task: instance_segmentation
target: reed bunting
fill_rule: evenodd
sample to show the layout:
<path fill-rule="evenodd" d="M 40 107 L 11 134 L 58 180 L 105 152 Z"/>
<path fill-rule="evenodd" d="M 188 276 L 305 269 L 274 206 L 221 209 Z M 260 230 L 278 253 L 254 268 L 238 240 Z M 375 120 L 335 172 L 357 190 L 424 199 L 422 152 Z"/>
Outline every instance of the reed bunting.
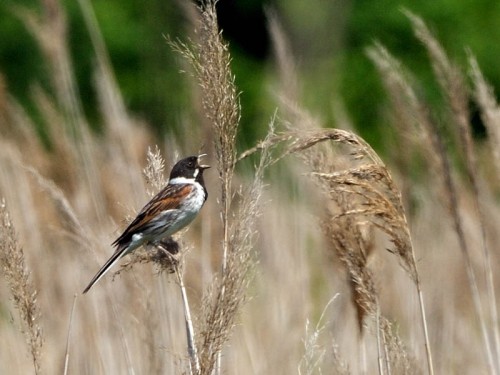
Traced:
<path fill-rule="evenodd" d="M 93 278 L 83 292 L 88 292 L 93 285 L 100 280 L 119 259 L 141 246 L 149 243 L 155 245 L 165 238 L 168 238 L 192 222 L 204 204 L 208 195 L 203 178 L 203 172 L 210 166 L 200 164 L 200 159 L 203 155 L 198 156 L 191 156 L 181 160 L 175 164 L 170 174 L 168 185 L 147 203 L 137 216 L 117 239 L 111 244 L 117 249 L 114 253 Z"/>

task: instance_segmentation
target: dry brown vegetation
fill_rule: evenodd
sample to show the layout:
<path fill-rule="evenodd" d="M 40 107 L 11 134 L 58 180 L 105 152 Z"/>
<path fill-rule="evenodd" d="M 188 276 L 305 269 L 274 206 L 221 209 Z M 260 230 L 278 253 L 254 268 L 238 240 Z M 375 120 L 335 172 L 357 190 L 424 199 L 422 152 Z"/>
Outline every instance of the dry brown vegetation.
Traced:
<path fill-rule="evenodd" d="M 89 2 L 81 0 L 81 6 L 95 45 L 97 90 L 106 131 L 99 136 L 91 132 L 78 97 L 68 50 L 64 13 L 57 1 L 44 1 L 45 12 L 42 16 L 20 9 L 16 10 L 40 43 L 52 75 L 52 93 L 34 85 L 33 98 L 49 130 L 50 149 L 41 144 L 28 115 L 0 83 L 0 263 L 3 280 L 0 284 L 0 373 L 166 374 L 405 374 L 500 373 L 500 349 L 495 274 L 499 267 L 498 248 L 500 149 L 500 107 L 471 53 L 467 75 L 451 60 L 421 19 L 406 11 L 417 38 L 423 44 L 443 94 L 443 111 L 436 116 L 416 90 L 417 80 L 383 45 L 376 43 L 366 51 L 380 73 L 388 94 L 388 121 L 396 138 L 383 159 L 353 129 L 340 109 L 334 129 L 301 106 L 297 72 L 276 16 L 269 14 L 275 49 L 277 115 L 271 119 L 267 136 L 252 149 L 237 150 L 240 105 L 227 43 L 218 29 L 214 3 L 207 1 L 201 9 L 188 9 L 196 31 L 190 40 L 168 42 L 184 58 L 193 78 L 194 108 L 201 108 L 200 126 L 193 124 L 184 139 L 156 139 L 146 126 L 129 115 L 121 98 Z M 181 250 L 175 259 L 164 257 L 161 249 L 145 249 L 128 258 L 86 296 L 80 294 L 93 272 L 111 252 L 110 243 L 142 204 L 164 184 L 167 169 L 181 155 L 197 153 L 201 144 L 215 168 L 206 172 L 209 199 L 198 220 L 177 236 Z M 488 133 L 488 143 L 476 142 L 471 132 L 469 103 L 476 102 Z M 241 166 L 251 155 L 257 161 L 251 173 Z"/>

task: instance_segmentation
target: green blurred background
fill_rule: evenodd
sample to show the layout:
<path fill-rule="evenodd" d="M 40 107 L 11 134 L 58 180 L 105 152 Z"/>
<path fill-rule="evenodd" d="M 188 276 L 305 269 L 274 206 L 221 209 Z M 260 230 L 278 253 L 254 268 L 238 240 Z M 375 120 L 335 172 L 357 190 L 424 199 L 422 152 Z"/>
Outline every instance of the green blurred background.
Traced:
<path fill-rule="evenodd" d="M 276 12 L 288 36 L 296 62 L 305 106 L 323 118 L 327 126 L 334 126 L 333 103 L 341 99 L 358 130 L 370 142 L 379 147 L 378 135 L 386 120 L 382 109 L 385 100 L 380 81 L 371 62 L 366 55 L 366 48 L 378 40 L 407 65 L 419 79 L 421 92 L 432 105 L 439 105 L 440 98 L 425 51 L 413 35 L 409 21 L 400 10 L 407 8 L 423 18 L 454 60 L 465 62 L 467 47 L 475 54 L 486 77 L 497 89 L 500 85 L 500 72 L 497 61 L 500 56 L 500 2 L 491 0 L 423 0 L 419 1 L 373 0 L 221 0 L 218 4 L 219 19 L 223 34 L 230 44 L 237 84 L 242 93 L 242 124 L 241 143 L 251 144 L 265 133 L 266 126 L 277 105 L 271 86 L 273 73 L 271 47 L 266 18 L 268 10 Z M 150 124 L 159 134 L 176 130 L 182 123 L 181 118 L 190 105 L 188 78 L 179 72 L 183 65 L 165 41 L 164 35 L 185 40 L 190 34 L 191 27 L 181 7 L 182 0 L 128 0 L 92 0 L 92 4 L 107 46 L 121 91 L 130 112 Z M 35 41 L 15 14 L 20 7 L 41 11 L 40 2 L 25 0 L 3 0 L 0 4 L 0 71 L 10 93 L 30 111 L 35 111 L 32 99 L 32 87 L 38 84 L 50 91 L 49 73 Z M 92 73 L 95 57 L 77 0 L 62 0 L 68 19 L 71 50 L 80 92 L 87 116 L 97 131 L 101 126 L 97 109 Z"/>

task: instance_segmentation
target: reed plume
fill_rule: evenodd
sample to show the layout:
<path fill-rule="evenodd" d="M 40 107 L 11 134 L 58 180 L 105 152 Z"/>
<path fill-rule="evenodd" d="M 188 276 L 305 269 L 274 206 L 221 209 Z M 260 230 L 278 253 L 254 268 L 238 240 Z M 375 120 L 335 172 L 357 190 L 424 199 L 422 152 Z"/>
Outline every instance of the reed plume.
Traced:
<path fill-rule="evenodd" d="M 234 193 L 232 184 L 236 162 L 236 138 L 240 117 L 239 93 L 234 82 L 235 77 L 230 68 L 231 59 L 228 46 L 223 39 L 218 27 L 216 8 L 216 1 L 207 0 L 202 2 L 199 12 L 199 22 L 196 28 L 197 41 L 189 44 L 178 41 L 170 41 L 172 48 L 188 60 L 193 70 L 193 75 L 199 86 L 204 114 L 211 125 L 221 191 L 220 201 L 222 225 L 222 261 L 220 274 L 215 276 L 204 298 L 203 307 L 199 321 L 201 342 L 198 347 L 201 374 L 211 374 L 213 370 L 220 371 L 220 358 L 222 349 L 234 326 L 237 315 L 245 299 L 255 262 L 255 255 L 252 249 L 256 237 L 255 224 L 259 214 L 259 201 L 263 186 L 262 182 L 263 172 L 269 163 L 266 152 L 263 152 L 260 164 L 256 169 L 253 182 L 249 188 L 240 190 L 238 208 L 233 207 Z"/>
<path fill-rule="evenodd" d="M 382 45 L 377 44 L 367 51 L 378 69 L 388 92 L 394 111 L 397 115 L 397 123 L 401 130 L 411 134 L 419 134 L 412 139 L 422 149 L 431 169 L 440 182 L 440 191 L 453 223 L 465 263 L 466 271 L 476 312 L 483 337 L 483 343 L 491 372 L 496 367 L 487 327 L 486 316 L 480 298 L 480 292 L 476 275 L 474 270 L 470 246 L 466 238 L 463 220 L 460 213 L 458 188 L 453 173 L 450 152 L 443 139 L 443 130 L 437 126 L 427 107 L 415 92 L 411 75 Z M 481 233 L 482 241 L 484 268 L 487 276 L 487 289 L 491 318 L 496 322 L 497 313 L 490 255 L 485 226 L 485 214 L 481 200 L 484 196 L 484 190 L 478 172 L 476 156 L 469 121 L 470 116 L 468 107 L 469 97 L 466 81 L 458 67 L 447 56 L 443 48 L 424 23 L 422 19 L 409 11 L 405 11 L 412 24 L 416 37 L 423 43 L 429 55 L 435 75 L 447 102 L 446 111 L 455 126 L 450 129 L 456 140 L 465 164 L 465 175 L 471 187 L 473 199 Z M 499 337 L 497 323 L 493 330 L 496 353 L 498 359 Z"/>
<path fill-rule="evenodd" d="M 40 325 L 40 309 L 37 300 L 37 291 L 33 283 L 32 277 L 25 260 L 24 251 L 18 242 L 14 226 L 4 200 L 3 199 L 0 203 L 0 263 L 4 277 L 8 284 L 13 302 L 18 312 L 21 326 L 21 330 L 25 337 L 30 351 L 35 373 L 40 375 L 41 371 L 41 360 L 43 340 L 42 329 Z"/>

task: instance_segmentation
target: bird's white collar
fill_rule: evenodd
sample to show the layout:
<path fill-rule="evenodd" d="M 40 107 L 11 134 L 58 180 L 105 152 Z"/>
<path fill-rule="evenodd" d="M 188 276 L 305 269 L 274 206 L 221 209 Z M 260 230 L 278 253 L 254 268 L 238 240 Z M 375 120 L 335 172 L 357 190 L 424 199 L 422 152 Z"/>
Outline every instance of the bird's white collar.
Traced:
<path fill-rule="evenodd" d="M 191 184 L 195 182 L 195 179 L 193 178 L 179 177 L 175 177 L 177 178 L 174 178 L 169 181 L 169 184 Z"/>

